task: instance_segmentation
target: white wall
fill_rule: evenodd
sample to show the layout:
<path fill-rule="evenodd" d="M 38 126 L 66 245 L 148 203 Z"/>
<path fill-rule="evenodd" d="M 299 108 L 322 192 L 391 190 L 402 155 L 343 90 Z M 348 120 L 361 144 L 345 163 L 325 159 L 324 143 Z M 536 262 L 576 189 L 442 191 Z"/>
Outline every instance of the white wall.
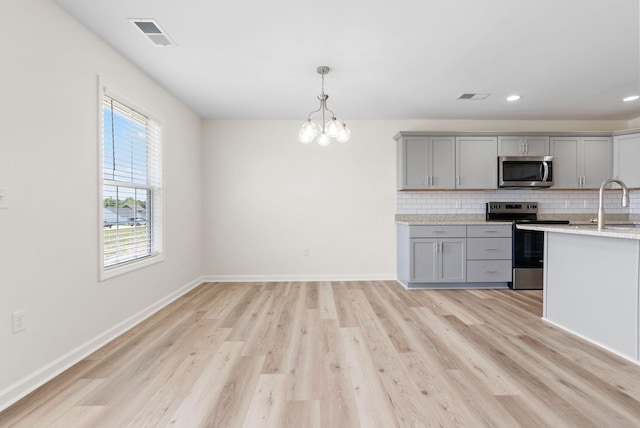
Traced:
<path fill-rule="evenodd" d="M 301 121 L 206 121 L 204 127 L 204 239 L 204 273 L 219 279 L 320 279 L 391 278 L 395 276 L 395 230 L 393 221 L 395 212 L 395 147 L 390 142 L 399 125 L 392 122 L 349 122 L 353 132 L 352 140 L 345 144 L 335 143 L 323 149 L 316 144 L 302 145 L 296 140 Z M 309 256 L 303 256 L 303 248 L 309 248 Z"/>
<path fill-rule="evenodd" d="M 0 106 L 0 186 L 9 188 L 9 209 L 0 210 L 0 408 L 56 372 L 108 337 L 101 334 L 126 327 L 128 319 L 186 287 L 192 286 L 201 274 L 201 120 L 144 74 L 48 0 L 3 0 L 0 4 L 0 36 L 2 100 Z M 98 283 L 98 235 L 100 231 L 98 190 L 98 111 L 97 78 L 99 74 L 164 119 L 165 153 L 164 183 L 165 187 L 165 261 L 132 273 Z M 26 309 L 26 331 L 13 335 L 11 331 L 11 312 Z"/>
<path fill-rule="evenodd" d="M 628 128 L 631 129 L 635 129 L 640 128 L 640 117 L 637 118 L 632 120 L 631 119 L 628 123 Z"/>
<path fill-rule="evenodd" d="M 609 131 L 626 128 L 627 121 L 383 121 L 348 121 L 353 132 L 351 141 L 345 144 L 335 143 L 323 149 L 315 144 L 303 145 L 297 142 L 297 133 L 302 121 L 204 121 L 204 274 L 215 280 L 346 279 L 395 278 L 395 270 L 396 157 L 394 135 L 400 131 Z M 310 256 L 303 256 L 303 248 L 310 248 Z"/>

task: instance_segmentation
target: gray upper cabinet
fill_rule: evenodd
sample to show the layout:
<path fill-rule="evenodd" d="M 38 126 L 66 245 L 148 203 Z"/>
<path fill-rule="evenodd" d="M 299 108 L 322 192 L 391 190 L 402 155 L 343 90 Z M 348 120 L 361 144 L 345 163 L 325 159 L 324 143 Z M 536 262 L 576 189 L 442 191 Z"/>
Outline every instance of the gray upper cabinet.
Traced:
<path fill-rule="evenodd" d="M 461 137 L 456 137 L 456 189 L 497 189 L 497 137 L 485 137 L 463 136 Z"/>
<path fill-rule="evenodd" d="M 640 168 L 639 164 L 640 158 L 640 133 L 635 134 L 619 135 L 614 137 L 614 175 L 626 183 L 627 187 L 640 188 Z"/>
<path fill-rule="evenodd" d="M 549 155 L 549 137 L 545 136 L 500 136 L 498 139 L 498 156 L 544 156 Z"/>
<path fill-rule="evenodd" d="M 553 165 L 554 188 L 567 189 L 598 189 L 602 182 L 611 176 L 612 168 L 612 139 L 608 137 L 551 137 L 550 142 L 551 155 L 554 156 Z"/>
<path fill-rule="evenodd" d="M 451 189 L 455 189 L 455 137 L 428 137 L 402 137 L 397 143 L 397 159 L 398 163 L 397 170 L 398 174 L 397 189 L 402 190 Z"/>

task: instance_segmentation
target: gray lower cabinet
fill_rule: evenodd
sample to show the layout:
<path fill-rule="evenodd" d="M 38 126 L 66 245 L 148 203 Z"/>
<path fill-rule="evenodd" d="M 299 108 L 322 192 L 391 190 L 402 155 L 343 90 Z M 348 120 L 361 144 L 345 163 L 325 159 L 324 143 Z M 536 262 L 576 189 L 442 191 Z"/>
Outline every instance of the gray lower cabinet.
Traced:
<path fill-rule="evenodd" d="M 410 261 L 411 265 L 411 269 L 410 282 L 465 282 L 466 275 L 465 238 L 448 238 L 442 239 L 420 238 L 411 239 L 411 248 L 412 256 Z"/>
<path fill-rule="evenodd" d="M 492 285 L 505 287 L 511 280 L 511 225 L 415 225 L 397 224 L 398 279 L 406 288 L 457 288 Z"/>
<path fill-rule="evenodd" d="M 468 248 L 467 257 L 467 282 L 512 282 L 512 241 L 511 237 L 512 231 L 511 225 L 467 225 L 467 244 Z"/>

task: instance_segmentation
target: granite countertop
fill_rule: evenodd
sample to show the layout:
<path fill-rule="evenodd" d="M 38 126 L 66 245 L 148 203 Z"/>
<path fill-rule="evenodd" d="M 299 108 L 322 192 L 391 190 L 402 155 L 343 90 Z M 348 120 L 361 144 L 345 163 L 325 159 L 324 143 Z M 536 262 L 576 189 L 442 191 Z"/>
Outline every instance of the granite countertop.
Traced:
<path fill-rule="evenodd" d="M 484 224 L 488 223 L 485 219 L 485 214 L 396 214 L 395 219 L 396 223 L 410 225 L 456 225 L 479 224 Z M 511 222 L 492 222 L 492 224 L 511 224 Z"/>
<path fill-rule="evenodd" d="M 613 227 L 606 227 L 602 231 L 598 231 L 597 225 L 560 225 L 528 224 L 517 225 L 518 229 L 539 231 L 572 234 L 593 236 L 600 237 L 607 237 L 640 240 L 640 229 L 635 228 Z"/>
<path fill-rule="evenodd" d="M 496 221 L 486 222 L 484 214 L 396 214 L 395 219 L 396 223 L 410 225 L 442 225 L 481 224 L 511 224 L 511 221 Z M 539 214 L 539 220 L 569 220 L 571 225 L 591 225 L 596 223 L 593 221 L 597 216 L 593 214 Z M 608 225 L 631 225 L 640 224 L 640 215 L 616 214 L 607 214 L 605 218 Z"/>

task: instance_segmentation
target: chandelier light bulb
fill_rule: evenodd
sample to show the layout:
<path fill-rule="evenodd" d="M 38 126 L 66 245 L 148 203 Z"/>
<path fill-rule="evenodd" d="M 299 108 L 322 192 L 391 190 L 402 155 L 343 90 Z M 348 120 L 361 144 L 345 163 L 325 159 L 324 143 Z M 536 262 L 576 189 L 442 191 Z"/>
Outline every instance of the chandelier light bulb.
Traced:
<path fill-rule="evenodd" d="M 321 133 L 317 140 L 318 144 L 323 147 L 325 147 L 329 145 L 331 141 L 331 139 L 325 132 Z"/>
<path fill-rule="evenodd" d="M 328 136 L 334 138 L 336 137 L 339 131 L 342 126 L 336 119 L 335 116 L 334 118 L 326 124 L 325 131 Z"/>
<path fill-rule="evenodd" d="M 351 135 L 351 131 L 345 124 L 341 127 L 336 136 L 337 141 L 341 143 L 344 143 L 349 141 Z"/>
<path fill-rule="evenodd" d="M 299 132 L 299 141 L 302 143 L 307 144 L 313 141 L 313 140 L 318 134 L 320 130 L 318 125 L 313 122 L 309 120 L 303 124 Z"/>

